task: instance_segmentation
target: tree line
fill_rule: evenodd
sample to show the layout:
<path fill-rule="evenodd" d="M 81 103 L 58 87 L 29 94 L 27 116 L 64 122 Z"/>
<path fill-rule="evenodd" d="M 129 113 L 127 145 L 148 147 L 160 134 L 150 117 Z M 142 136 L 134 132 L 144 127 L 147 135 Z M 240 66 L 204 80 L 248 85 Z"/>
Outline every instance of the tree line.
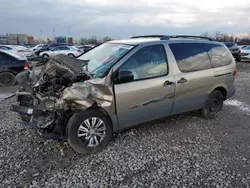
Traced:
<path fill-rule="evenodd" d="M 234 42 L 238 44 L 239 45 L 250 45 L 250 33 L 246 34 L 244 37 L 240 37 L 239 39 L 239 37 L 224 33 L 218 32 L 215 33 L 211 35 L 207 32 L 203 33 L 202 32 L 201 36 L 208 37 L 220 42 Z"/>
<path fill-rule="evenodd" d="M 102 38 L 98 38 L 97 36 L 93 36 L 89 38 L 83 38 L 83 40 L 81 42 L 85 44 L 101 44 L 105 42 L 113 40 L 111 37 L 107 36 L 106 36 Z"/>

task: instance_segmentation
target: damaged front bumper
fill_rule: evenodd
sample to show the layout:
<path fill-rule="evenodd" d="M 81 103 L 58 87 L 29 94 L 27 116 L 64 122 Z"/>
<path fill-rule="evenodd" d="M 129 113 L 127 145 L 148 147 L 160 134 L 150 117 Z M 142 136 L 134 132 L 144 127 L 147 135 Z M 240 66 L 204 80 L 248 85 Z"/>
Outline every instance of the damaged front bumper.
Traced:
<path fill-rule="evenodd" d="M 33 115 L 38 116 L 42 116 L 49 115 L 48 113 L 42 110 L 38 109 L 31 108 L 23 106 L 17 105 L 12 105 L 11 108 L 12 111 L 17 112 L 22 114 L 26 114 L 31 116 Z"/>
<path fill-rule="evenodd" d="M 56 115 L 56 113 L 54 112 L 50 112 L 43 110 L 35 108 L 25 107 L 27 106 L 16 105 L 12 105 L 11 108 L 12 111 L 17 112 L 22 116 L 26 116 L 29 121 L 23 121 L 23 124 L 29 126 L 39 128 L 46 128 L 54 122 Z M 34 121 L 34 116 L 38 117 L 38 116 L 42 118 L 46 118 L 47 119 L 46 124 L 42 125 L 41 125 L 36 121 Z"/>

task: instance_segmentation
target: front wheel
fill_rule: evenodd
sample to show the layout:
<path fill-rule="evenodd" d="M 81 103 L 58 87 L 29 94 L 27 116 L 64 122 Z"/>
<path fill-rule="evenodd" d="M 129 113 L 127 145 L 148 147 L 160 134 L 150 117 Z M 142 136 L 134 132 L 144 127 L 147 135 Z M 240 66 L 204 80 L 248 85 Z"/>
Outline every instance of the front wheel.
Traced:
<path fill-rule="evenodd" d="M 218 90 L 214 90 L 208 97 L 206 101 L 204 106 L 201 111 L 203 116 L 206 118 L 210 119 L 214 118 L 221 109 L 222 109 L 223 105 L 223 101 L 224 101 L 222 93 Z"/>
<path fill-rule="evenodd" d="M 100 151 L 107 146 L 109 142 L 112 138 L 112 126 L 110 121 L 107 116 L 104 115 L 104 114 L 97 110 L 91 109 L 89 109 L 75 114 L 71 117 L 68 123 L 66 131 L 67 133 L 67 138 L 68 142 L 73 149 L 79 153 L 86 155 L 88 154 L 92 154 Z"/>

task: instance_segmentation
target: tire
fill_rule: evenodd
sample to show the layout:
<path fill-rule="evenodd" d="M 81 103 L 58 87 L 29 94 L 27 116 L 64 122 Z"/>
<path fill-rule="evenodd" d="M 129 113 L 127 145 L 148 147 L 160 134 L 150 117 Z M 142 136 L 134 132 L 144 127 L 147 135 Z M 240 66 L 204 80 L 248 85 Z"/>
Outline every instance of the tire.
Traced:
<path fill-rule="evenodd" d="M 45 59 L 49 59 L 49 55 L 48 54 L 44 54 L 41 56 Z"/>
<path fill-rule="evenodd" d="M 214 90 L 208 97 L 206 101 L 204 106 L 201 111 L 202 114 L 205 118 L 210 119 L 214 118 L 222 108 L 223 107 L 223 103 L 224 99 L 222 93 L 220 91 L 216 90 Z"/>
<path fill-rule="evenodd" d="M 109 118 L 99 111 L 94 109 L 88 109 L 83 111 L 82 111 L 75 114 L 71 117 L 67 125 L 66 131 L 67 137 L 68 142 L 73 149 L 79 153 L 86 155 L 91 154 L 98 152 L 99 152 L 106 147 L 112 138 L 112 126 L 110 121 Z M 95 123 L 96 127 L 100 130 L 102 129 L 103 130 L 99 132 L 97 132 L 101 134 L 98 134 L 103 136 L 102 138 L 96 135 L 87 128 L 89 123 L 93 123 L 93 118 L 97 118 Z M 93 134 L 92 140 L 92 144 L 91 146 L 91 141 L 90 134 Z M 104 123 L 97 126 L 99 122 L 103 121 L 102 122 Z M 97 143 L 95 139 L 100 143 L 97 146 L 96 143 Z M 87 134 L 86 129 L 90 131 Z"/>
<path fill-rule="evenodd" d="M 16 84 L 16 78 L 14 74 L 10 72 L 3 72 L 1 73 L 0 74 L 0 85 L 3 86 L 12 86 Z"/>
<path fill-rule="evenodd" d="M 68 53 L 68 57 L 75 58 L 74 54 L 70 53 L 69 55 Z"/>

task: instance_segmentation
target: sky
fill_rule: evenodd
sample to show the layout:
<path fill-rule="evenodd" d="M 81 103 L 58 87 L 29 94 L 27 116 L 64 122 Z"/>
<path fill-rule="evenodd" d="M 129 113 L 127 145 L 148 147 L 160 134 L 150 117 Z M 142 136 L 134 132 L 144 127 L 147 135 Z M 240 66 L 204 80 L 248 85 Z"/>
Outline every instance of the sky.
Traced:
<path fill-rule="evenodd" d="M 99 37 L 110 36 L 114 38 L 121 37 L 126 37 L 134 35 L 155 34 L 186 34 L 199 35 L 205 32 L 214 33 L 218 31 L 231 34 L 240 33 L 246 33 L 250 32 L 250 0 L 153 0 L 0 0 L 0 34 L 11 33 L 22 33 L 36 36 L 43 35 L 52 37 L 54 29 L 56 37 L 57 36 L 90 37 L 94 35 Z"/>

